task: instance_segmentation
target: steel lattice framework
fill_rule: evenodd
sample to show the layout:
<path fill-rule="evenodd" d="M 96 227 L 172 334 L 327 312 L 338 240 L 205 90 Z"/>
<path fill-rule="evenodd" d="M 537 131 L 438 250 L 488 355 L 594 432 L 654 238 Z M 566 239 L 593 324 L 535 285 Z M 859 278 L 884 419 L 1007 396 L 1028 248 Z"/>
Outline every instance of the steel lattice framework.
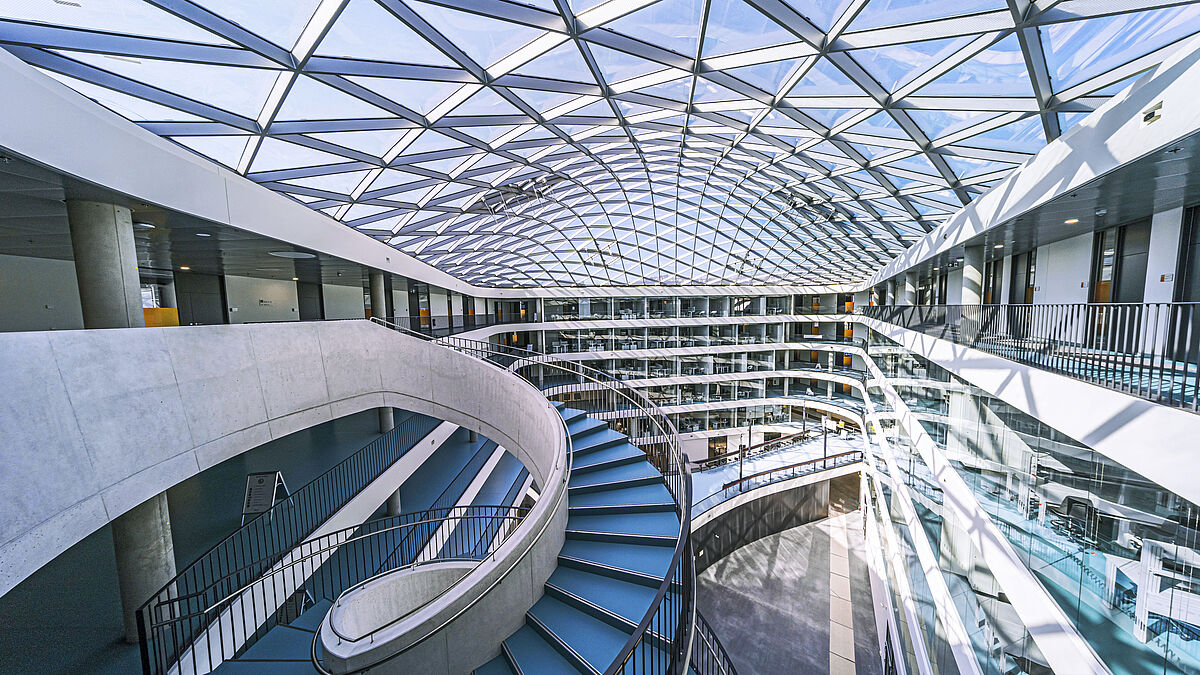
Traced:
<path fill-rule="evenodd" d="M 43 0 L 0 4 L 0 44 L 29 63 L 134 122 L 468 282 L 484 286 L 687 284 L 820 284 L 858 282 L 1165 57 L 1177 43 L 1200 30 L 1200 8 L 1195 3 L 1148 0 L 504 0 L 76 0 Z"/>

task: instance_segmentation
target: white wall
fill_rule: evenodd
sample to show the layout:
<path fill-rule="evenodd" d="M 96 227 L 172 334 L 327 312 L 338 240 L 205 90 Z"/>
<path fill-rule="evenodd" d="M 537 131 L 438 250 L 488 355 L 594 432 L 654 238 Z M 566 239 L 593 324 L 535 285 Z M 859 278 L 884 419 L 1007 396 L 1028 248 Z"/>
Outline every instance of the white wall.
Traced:
<path fill-rule="evenodd" d="M 1173 209 L 1155 213 L 1152 219 L 1144 299 L 1145 303 L 1172 302 L 1174 298 L 1175 275 L 1177 271 L 1178 257 L 1180 247 L 1183 212 L 1183 206 Z"/>
<path fill-rule="evenodd" d="M 225 283 L 228 317 L 230 324 L 275 321 L 299 321 L 297 287 L 295 282 L 234 276 L 225 276 Z"/>
<path fill-rule="evenodd" d="M 392 281 L 392 307 L 393 315 L 397 317 L 409 317 L 411 313 L 409 305 L 408 288 L 408 282 L 406 278 L 393 276 Z"/>
<path fill-rule="evenodd" d="M 430 309 L 430 315 L 436 317 L 450 314 L 449 307 L 449 301 L 446 290 L 432 286 L 429 287 Z"/>
<path fill-rule="evenodd" d="M 329 284 L 322 284 L 322 293 L 325 319 L 360 319 L 365 317 L 365 301 L 363 288 L 359 286 L 348 286 Z"/>
<path fill-rule="evenodd" d="M 1081 235 L 1039 247 L 1036 256 L 1036 273 L 1034 297 L 1034 304 L 1071 303 L 1088 303 L 1090 291 L 1088 287 L 1090 274 L 1093 239 L 1093 233 L 1086 233 Z"/>
<path fill-rule="evenodd" d="M 39 258 L 0 255 L 0 331 L 24 331 L 83 328 L 83 323 L 74 263 L 70 261 Z"/>

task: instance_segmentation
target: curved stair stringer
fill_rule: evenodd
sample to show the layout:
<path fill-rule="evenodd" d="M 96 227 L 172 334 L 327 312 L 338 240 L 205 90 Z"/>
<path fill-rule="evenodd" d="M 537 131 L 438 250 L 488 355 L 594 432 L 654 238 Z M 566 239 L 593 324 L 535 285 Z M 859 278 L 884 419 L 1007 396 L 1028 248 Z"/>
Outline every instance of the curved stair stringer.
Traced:
<path fill-rule="evenodd" d="M 556 404 L 571 436 L 573 470 L 568 486 L 569 515 L 565 541 L 557 559 L 557 567 L 545 582 L 543 595 L 526 614 L 524 624 L 504 641 L 500 655 L 473 671 L 477 675 L 602 675 L 613 663 L 649 609 L 669 571 L 680 528 L 679 513 L 660 473 L 628 438 L 582 412 Z M 652 648 L 666 648 L 670 636 L 658 636 Z"/>

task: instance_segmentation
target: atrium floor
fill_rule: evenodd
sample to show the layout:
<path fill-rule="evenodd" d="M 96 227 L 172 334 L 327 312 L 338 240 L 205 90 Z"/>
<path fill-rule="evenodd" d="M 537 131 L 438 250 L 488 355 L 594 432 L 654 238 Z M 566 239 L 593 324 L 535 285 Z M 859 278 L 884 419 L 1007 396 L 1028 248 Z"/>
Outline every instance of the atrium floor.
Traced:
<path fill-rule="evenodd" d="M 736 551 L 709 567 L 698 577 L 697 604 L 730 655 L 740 675 L 881 674 L 869 578 L 863 553 L 865 546 L 857 500 L 847 495 L 835 495 L 836 504 L 831 505 L 831 517 L 763 538 Z"/>

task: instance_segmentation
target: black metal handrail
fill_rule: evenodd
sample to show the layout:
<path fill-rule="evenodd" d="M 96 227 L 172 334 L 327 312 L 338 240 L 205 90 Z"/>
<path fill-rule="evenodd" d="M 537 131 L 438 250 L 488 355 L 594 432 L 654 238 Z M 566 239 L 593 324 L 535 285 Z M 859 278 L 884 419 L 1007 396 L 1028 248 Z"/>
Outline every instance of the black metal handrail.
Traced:
<path fill-rule="evenodd" d="M 137 610 L 137 618 L 143 671 L 149 675 L 167 672 L 190 642 L 189 636 L 206 628 L 200 611 L 239 586 L 264 573 L 437 426 L 440 421 L 416 414 L 374 440 L 223 539 L 182 570 Z M 174 626 L 169 633 L 169 640 L 163 640 L 162 623 L 183 616 L 201 616 L 192 624 Z"/>
<path fill-rule="evenodd" d="M 457 337 L 446 337 L 435 340 L 441 344 L 511 371 L 539 388 L 549 401 L 571 391 L 571 385 L 591 382 L 602 386 L 590 392 L 588 408 L 597 419 L 609 419 L 614 430 L 624 434 L 641 449 L 662 474 L 679 516 L 680 528 L 672 560 L 664 579 L 644 616 L 604 675 L 649 673 L 660 674 L 680 672 L 690 659 L 689 647 L 694 628 L 691 609 L 694 600 L 695 574 L 691 559 L 690 536 L 691 484 L 687 459 L 681 450 L 677 431 L 670 419 L 641 392 L 609 374 L 572 361 L 560 360 L 546 354 Z M 414 334 L 400 326 L 376 320 L 383 325 L 410 334 Z M 639 410 L 639 415 L 620 414 Z M 670 636 L 663 649 L 664 636 Z"/>
<path fill-rule="evenodd" d="M 1088 304 L 909 306 L 879 306 L 863 308 L 862 315 L 967 346 L 1031 366 L 1177 408 L 1199 411 L 1200 403 L 1200 303 Z"/>
<path fill-rule="evenodd" d="M 737 675 L 737 671 L 731 659 L 718 639 L 712 628 L 699 612 L 696 612 L 696 628 L 692 650 L 691 668 L 699 675 Z"/>
<path fill-rule="evenodd" d="M 180 598 L 167 599 L 149 606 L 151 636 L 159 645 L 176 644 L 178 652 L 165 669 L 178 672 L 197 672 L 237 658 L 275 626 L 292 622 L 303 609 L 321 600 L 336 601 L 347 590 L 381 575 L 427 563 L 455 560 L 483 561 L 494 553 L 527 513 L 527 509 L 509 506 L 471 506 L 434 509 L 380 519 L 341 529 L 301 541 L 282 557 L 268 556 L 219 579 L 182 603 Z"/>

